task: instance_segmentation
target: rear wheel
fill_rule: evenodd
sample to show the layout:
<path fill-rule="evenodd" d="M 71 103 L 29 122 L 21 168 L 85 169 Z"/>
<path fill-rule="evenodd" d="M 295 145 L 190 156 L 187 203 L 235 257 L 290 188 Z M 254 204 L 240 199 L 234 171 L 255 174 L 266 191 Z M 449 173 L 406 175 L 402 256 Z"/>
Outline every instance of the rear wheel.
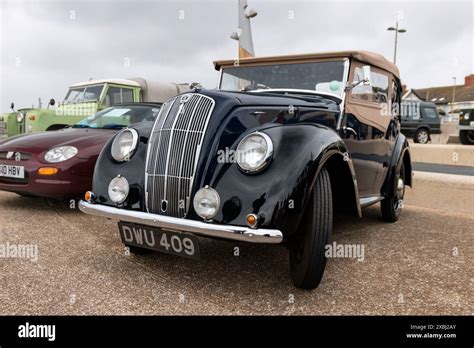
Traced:
<path fill-rule="evenodd" d="M 461 143 L 465 145 L 474 145 L 474 131 L 466 130 L 461 130 L 459 136 Z"/>
<path fill-rule="evenodd" d="M 323 168 L 318 176 L 300 227 L 298 232 L 290 242 L 289 251 L 290 271 L 293 282 L 296 287 L 304 289 L 314 289 L 320 284 L 326 264 L 325 247 L 328 243 L 332 231 L 333 219 L 333 209 L 332 194 L 329 174 L 327 170 Z"/>
<path fill-rule="evenodd" d="M 417 143 L 424 144 L 428 143 L 428 142 L 430 138 L 430 133 L 428 129 L 422 128 L 417 131 L 414 138 L 414 142 Z"/>
<path fill-rule="evenodd" d="M 396 192 L 385 198 L 381 202 L 381 209 L 383 220 L 389 222 L 394 222 L 398 220 L 400 216 L 403 205 L 403 201 L 405 192 L 405 182 L 404 167 L 403 162 L 401 166 L 395 177 Z"/>

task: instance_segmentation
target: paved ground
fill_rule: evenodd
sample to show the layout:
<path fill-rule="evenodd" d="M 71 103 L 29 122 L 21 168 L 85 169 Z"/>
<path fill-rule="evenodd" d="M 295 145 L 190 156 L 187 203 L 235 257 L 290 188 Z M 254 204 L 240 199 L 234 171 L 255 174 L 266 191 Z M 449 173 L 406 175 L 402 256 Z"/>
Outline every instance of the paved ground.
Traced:
<path fill-rule="evenodd" d="M 401 221 L 395 224 L 386 224 L 379 219 L 378 207 L 369 208 L 362 220 L 347 217 L 337 219 L 333 239 L 339 243 L 362 243 L 365 247 L 365 259 L 362 263 L 352 259 L 330 259 L 320 288 L 310 292 L 293 288 L 288 273 L 286 250 L 278 246 L 239 244 L 240 257 L 234 256 L 234 243 L 201 239 L 202 260 L 198 261 L 161 254 L 137 257 L 125 255 L 115 224 L 106 220 L 90 217 L 68 207 L 67 203 L 21 197 L 0 191 L 0 243 L 37 244 L 39 249 L 38 263 L 19 259 L 0 259 L 0 314 L 467 314 L 474 314 L 473 293 L 474 217 L 406 206 Z"/>

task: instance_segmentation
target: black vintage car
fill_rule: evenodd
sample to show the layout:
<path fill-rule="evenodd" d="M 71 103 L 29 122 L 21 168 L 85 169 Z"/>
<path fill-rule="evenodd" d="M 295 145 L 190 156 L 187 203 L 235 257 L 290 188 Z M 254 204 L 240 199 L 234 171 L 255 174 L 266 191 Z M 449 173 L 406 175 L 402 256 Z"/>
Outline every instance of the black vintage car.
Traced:
<path fill-rule="evenodd" d="M 420 102 L 416 101 L 410 102 L 402 102 L 402 107 L 401 130 L 404 135 L 410 138 L 413 138 L 414 142 L 424 144 L 428 143 L 431 139 L 432 134 L 441 134 L 441 121 L 435 104 L 428 102 Z"/>
<path fill-rule="evenodd" d="M 325 247 L 329 242 L 333 224 L 333 215 L 336 211 L 361 216 L 361 208 L 380 202 L 383 220 L 395 222 L 400 216 L 406 186 L 412 184 L 412 171 L 407 139 L 400 132 L 399 117 L 401 84 L 397 67 L 379 55 L 367 52 L 350 51 L 344 52 L 244 59 L 239 61 L 219 61 L 214 64 L 220 72 L 219 90 L 203 90 L 196 88 L 193 92 L 179 95 L 165 103 L 152 128 L 142 125 L 124 130 L 105 146 L 97 162 L 93 180 L 93 189 L 80 204 L 80 209 L 85 213 L 118 220 L 122 241 L 137 255 L 151 249 L 193 258 L 199 256 L 198 236 L 258 243 L 284 244 L 289 250 L 290 272 L 295 286 L 308 289 L 318 287 L 326 264 Z"/>

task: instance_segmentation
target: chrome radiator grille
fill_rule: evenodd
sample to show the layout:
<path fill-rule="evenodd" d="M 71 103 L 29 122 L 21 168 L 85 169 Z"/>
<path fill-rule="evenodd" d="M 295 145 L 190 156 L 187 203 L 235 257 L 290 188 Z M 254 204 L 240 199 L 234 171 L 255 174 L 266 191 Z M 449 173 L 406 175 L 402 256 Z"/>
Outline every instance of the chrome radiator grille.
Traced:
<path fill-rule="evenodd" d="M 211 115 L 215 104 L 214 100 L 201 94 L 184 94 L 168 101 L 163 105 L 152 131 L 148 148 L 145 185 L 146 193 L 146 204 L 148 212 L 175 217 L 185 217 L 190 203 L 190 195 L 197 164 L 199 157 L 201 144 Z"/>

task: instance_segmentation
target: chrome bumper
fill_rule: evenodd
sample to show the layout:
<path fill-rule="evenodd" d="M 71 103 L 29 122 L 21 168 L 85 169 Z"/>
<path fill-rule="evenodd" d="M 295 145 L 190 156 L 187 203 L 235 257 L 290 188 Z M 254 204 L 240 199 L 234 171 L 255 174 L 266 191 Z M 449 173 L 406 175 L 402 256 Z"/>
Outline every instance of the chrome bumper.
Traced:
<path fill-rule="evenodd" d="M 270 243 L 274 244 L 281 243 L 283 236 L 281 231 L 274 229 L 252 229 L 247 227 L 228 225 L 221 225 L 186 219 L 165 216 L 116 208 L 98 204 L 92 204 L 81 200 L 79 203 L 79 209 L 84 213 L 88 214 L 125 222 L 129 222 L 180 232 L 187 232 L 202 236 L 212 237 L 256 243 Z"/>

